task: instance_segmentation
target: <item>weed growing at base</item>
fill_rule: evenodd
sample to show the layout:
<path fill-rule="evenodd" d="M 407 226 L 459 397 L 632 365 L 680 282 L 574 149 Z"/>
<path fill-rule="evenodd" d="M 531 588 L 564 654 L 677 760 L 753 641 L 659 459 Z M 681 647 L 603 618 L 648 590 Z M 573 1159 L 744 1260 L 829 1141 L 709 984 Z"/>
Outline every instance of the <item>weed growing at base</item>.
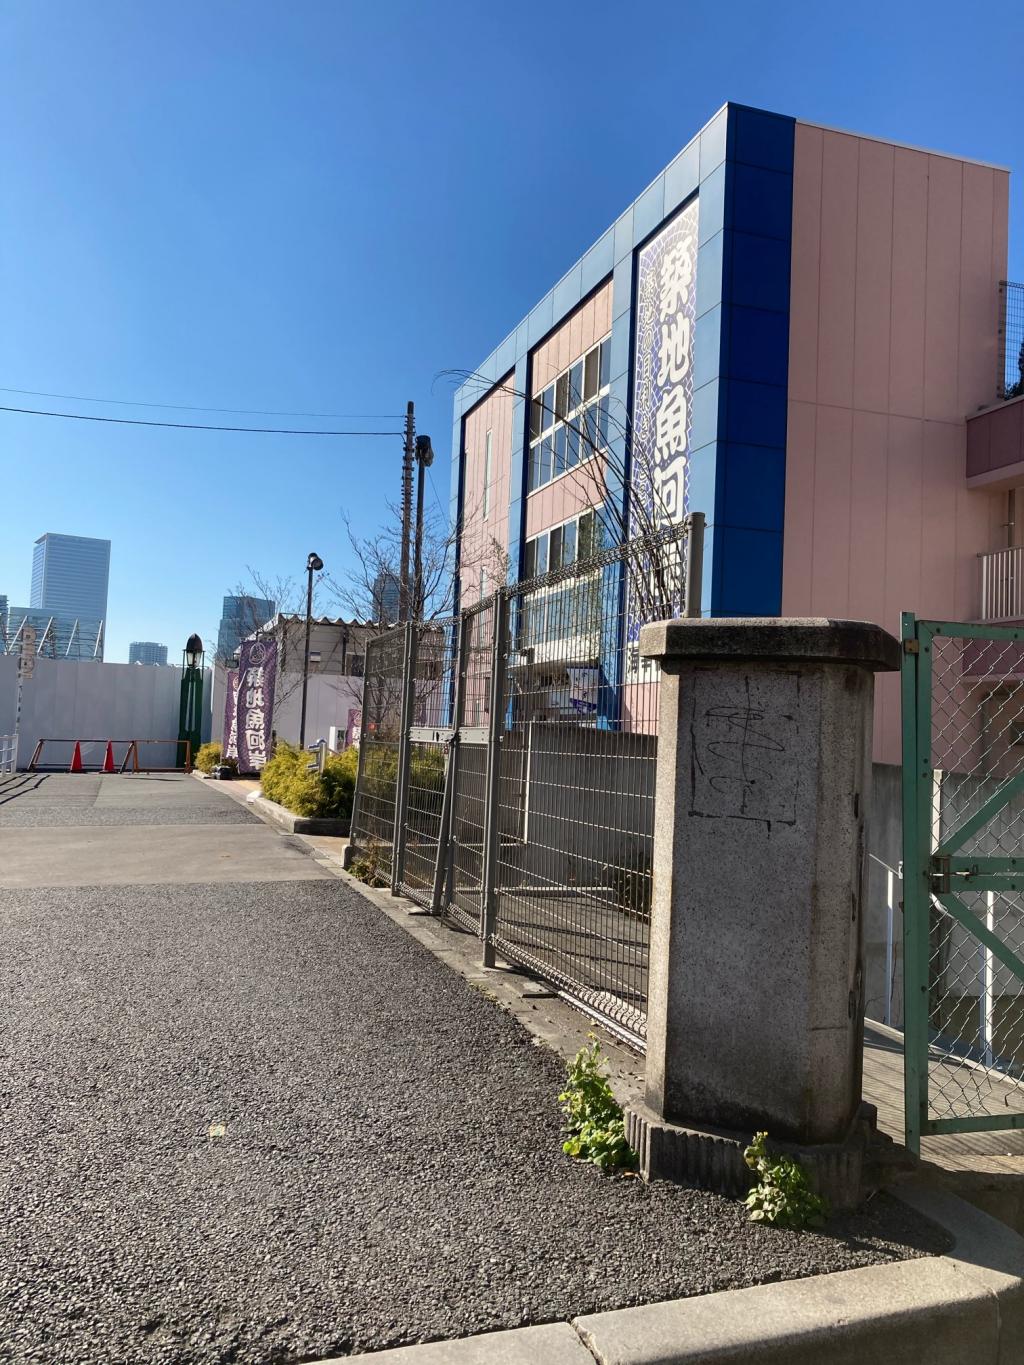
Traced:
<path fill-rule="evenodd" d="M 595 1041 L 588 1047 L 583 1047 L 569 1065 L 566 1089 L 559 1095 L 566 1136 L 562 1151 L 576 1159 L 593 1163 L 603 1170 L 619 1169 L 636 1170 L 639 1159 L 626 1140 L 623 1112 L 614 1097 L 604 1071 L 604 1061 L 599 1044 Z"/>
<path fill-rule="evenodd" d="M 792 1158 L 784 1156 L 772 1157 L 766 1151 L 767 1132 L 758 1132 L 743 1154 L 748 1167 L 757 1173 L 759 1180 L 745 1199 L 751 1221 L 764 1221 L 780 1227 L 796 1230 L 823 1226 L 829 1209 L 826 1201 L 812 1191 L 804 1169 Z"/>

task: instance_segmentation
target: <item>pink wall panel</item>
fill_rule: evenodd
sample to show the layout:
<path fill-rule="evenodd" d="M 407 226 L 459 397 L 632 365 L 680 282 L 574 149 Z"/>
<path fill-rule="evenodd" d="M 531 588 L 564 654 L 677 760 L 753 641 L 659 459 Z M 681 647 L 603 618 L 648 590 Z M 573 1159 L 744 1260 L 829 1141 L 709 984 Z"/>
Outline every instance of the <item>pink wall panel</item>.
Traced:
<path fill-rule="evenodd" d="M 857 409 L 878 413 L 887 413 L 889 402 L 890 322 L 892 287 L 892 222 L 894 167 L 894 148 L 870 140 L 860 140 L 858 163 L 857 250 L 855 269 L 854 389 L 853 404 Z"/>
<path fill-rule="evenodd" d="M 510 500 L 513 388 L 515 375 L 509 374 L 465 418 L 465 495 L 461 572 L 461 601 L 463 606 L 473 605 L 479 599 L 480 569 L 485 569 L 489 591 L 501 573 L 501 553 L 508 545 L 508 509 Z M 487 430 L 491 432 L 491 481 L 488 516 L 484 517 L 484 479 Z"/>
<path fill-rule="evenodd" d="M 782 613 L 848 616 L 878 621 L 895 634 L 902 610 L 951 619 L 971 619 L 979 614 L 978 555 L 1000 544 L 1005 508 L 966 487 L 966 414 L 989 401 L 995 374 L 994 331 L 998 280 L 1006 273 L 1006 174 L 949 158 L 797 124 L 795 143 L 787 472 Z M 899 679 L 879 679 L 876 715 L 876 757 L 899 762 Z"/>
<path fill-rule="evenodd" d="M 927 155 L 897 147 L 894 151 L 894 179 L 890 373 L 890 411 L 920 418 L 924 411 L 924 350 L 926 315 L 927 210 L 928 202 Z"/>
<path fill-rule="evenodd" d="M 998 368 L 996 325 L 998 302 L 989 292 L 993 271 L 993 224 L 995 179 L 1002 174 L 987 167 L 964 164 L 959 332 L 958 413 L 965 415 L 995 400 Z"/>
<path fill-rule="evenodd" d="M 816 413 L 816 464 L 813 507 L 811 606 L 811 615 L 847 616 L 850 554 L 850 503 L 852 436 L 852 408 L 818 405 Z"/>
<path fill-rule="evenodd" d="M 823 131 L 797 123 L 795 134 L 793 197 L 792 252 L 793 263 L 790 308 L 789 398 L 798 402 L 815 402 L 817 394 L 819 292 L 818 288 L 821 227 L 821 203 Z"/>
<path fill-rule="evenodd" d="M 858 138 L 830 133 L 825 138 L 823 149 L 821 195 L 821 229 L 819 263 L 818 352 L 817 402 L 850 408 L 853 388 L 858 198 Z"/>
<path fill-rule="evenodd" d="M 811 611 L 811 590 L 815 486 L 815 440 L 816 408 L 813 403 L 791 400 L 788 405 L 783 606 L 783 615 L 809 615 Z"/>
<path fill-rule="evenodd" d="M 526 514 L 526 535 L 527 539 L 552 526 L 558 525 L 579 512 L 603 502 L 604 491 L 599 471 L 595 467 L 595 461 L 591 460 L 532 493 L 528 496 Z"/>
<path fill-rule="evenodd" d="M 851 619 L 871 619 L 876 615 L 878 602 L 884 601 L 887 572 L 887 523 L 889 512 L 887 500 L 879 497 L 879 489 L 886 488 L 888 453 L 887 431 L 888 419 L 884 413 L 868 410 L 853 412 L 850 494 L 850 549 L 848 563 L 848 609 Z"/>
<path fill-rule="evenodd" d="M 924 413 L 926 417 L 949 422 L 961 421 L 966 417 L 959 404 L 958 366 L 960 302 L 963 164 L 946 157 L 929 156 L 928 161 L 928 202 L 927 219 Z"/>

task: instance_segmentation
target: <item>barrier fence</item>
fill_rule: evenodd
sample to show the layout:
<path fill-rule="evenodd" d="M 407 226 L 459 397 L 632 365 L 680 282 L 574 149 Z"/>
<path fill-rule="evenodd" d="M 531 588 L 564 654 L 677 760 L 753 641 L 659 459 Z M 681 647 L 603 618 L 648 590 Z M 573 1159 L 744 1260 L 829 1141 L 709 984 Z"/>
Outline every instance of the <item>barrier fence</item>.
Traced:
<path fill-rule="evenodd" d="M 659 685 L 659 668 L 639 655 L 639 628 L 646 621 L 699 613 L 703 517 L 696 513 L 680 525 L 583 557 L 534 579 L 505 588 L 452 619 L 399 626 L 368 643 L 364 686 L 364 722 L 352 826 L 353 844 L 372 853 L 379 876 L 398 892 L 482 938 L 485 964 L 498 955 L 542 978 L 635 1043 L 645 1037 Z"/>
<path fill-rule="evenodd" d="M 37 742 L 26 770 L 34 772 L 84 772 L 131 773 L 191 772 L 193 765 L 192 746 L 190 740 L 153 738 L 116 739 L 112 738 L 44 738 Z"/>

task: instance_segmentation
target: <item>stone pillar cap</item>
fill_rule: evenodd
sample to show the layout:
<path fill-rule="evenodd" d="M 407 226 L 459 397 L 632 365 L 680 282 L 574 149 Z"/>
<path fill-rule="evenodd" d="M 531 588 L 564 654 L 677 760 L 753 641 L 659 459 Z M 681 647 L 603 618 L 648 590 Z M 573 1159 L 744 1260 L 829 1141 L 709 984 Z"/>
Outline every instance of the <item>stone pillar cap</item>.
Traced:
<path fill-rule="evenodd" d="M 718 617 L 706 619 L 675 619 L 647 624 L 640 632 L 639 649 L 641 656 L 658 658 L 669 672 L 676 661 L 711 660 L 726 662 L 807 662 L 853 664 L 875 671 L 894 671 L 900 668 L 901 650 L 899 642 L 874 622 L 825 618 L 795 618 L 773 617 L 745 618 Z"/>

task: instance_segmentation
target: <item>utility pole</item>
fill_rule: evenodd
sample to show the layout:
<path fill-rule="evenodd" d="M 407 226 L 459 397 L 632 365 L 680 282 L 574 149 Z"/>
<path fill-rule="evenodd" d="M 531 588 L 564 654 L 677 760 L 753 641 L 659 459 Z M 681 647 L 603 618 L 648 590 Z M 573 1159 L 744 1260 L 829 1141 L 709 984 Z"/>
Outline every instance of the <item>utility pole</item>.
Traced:
<path fill-rule="evenodd" d="M 402 512 L 400 574 L 400 597 L 399 618 L 402 623 L 411 618 L 410 550 L 412 513 L 413 470 L 415 442 L 414 403 L 409 400 L 406 414 L 402 472 Z"/>

